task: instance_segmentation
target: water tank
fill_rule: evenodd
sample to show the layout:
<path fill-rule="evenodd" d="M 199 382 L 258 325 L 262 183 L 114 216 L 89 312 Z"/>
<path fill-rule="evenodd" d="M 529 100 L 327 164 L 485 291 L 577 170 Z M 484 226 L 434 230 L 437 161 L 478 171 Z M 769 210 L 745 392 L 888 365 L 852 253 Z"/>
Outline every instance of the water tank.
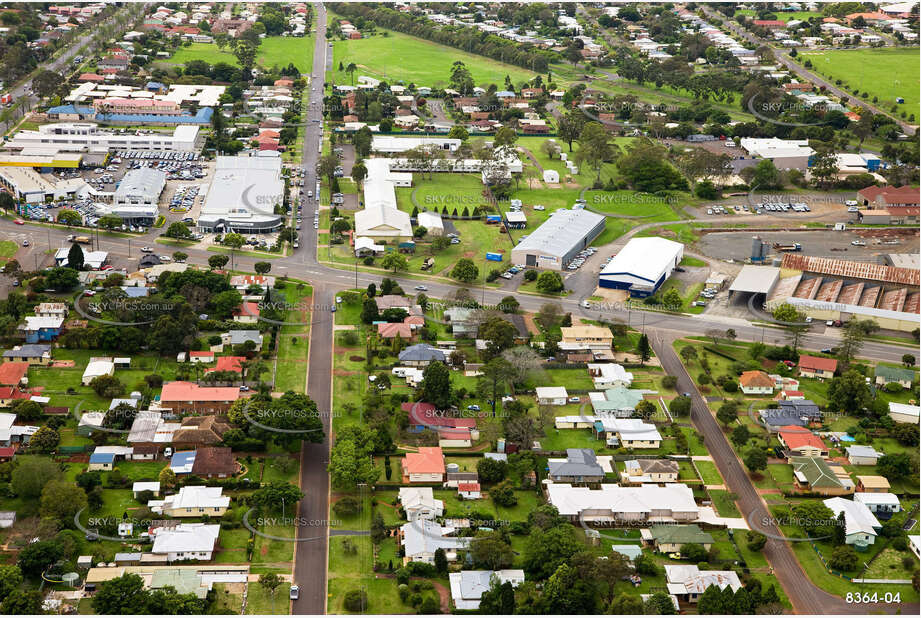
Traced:
<path fill-rule="evenodd" d="M 776 257 L 772 259 L 772 266 L 780 268 L 782 264 L 782 258 Z"/>
<path fill-rule="evenodd" d="M 446 465 L 446 469 L 448 473 L 457 472 L 459 471 L 459 465 L 456 463 L 449 463 Z"/>

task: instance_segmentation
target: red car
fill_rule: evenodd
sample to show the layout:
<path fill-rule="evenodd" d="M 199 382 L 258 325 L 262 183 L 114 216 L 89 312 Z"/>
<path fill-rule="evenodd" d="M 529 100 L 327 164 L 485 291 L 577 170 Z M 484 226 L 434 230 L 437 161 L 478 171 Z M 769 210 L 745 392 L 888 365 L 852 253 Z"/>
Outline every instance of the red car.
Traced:
<path fill-rule="evenodd" d="M 24 225 L 24 221 L 20 219 L 17 219 L 13 222 L 17 225 Z"/>

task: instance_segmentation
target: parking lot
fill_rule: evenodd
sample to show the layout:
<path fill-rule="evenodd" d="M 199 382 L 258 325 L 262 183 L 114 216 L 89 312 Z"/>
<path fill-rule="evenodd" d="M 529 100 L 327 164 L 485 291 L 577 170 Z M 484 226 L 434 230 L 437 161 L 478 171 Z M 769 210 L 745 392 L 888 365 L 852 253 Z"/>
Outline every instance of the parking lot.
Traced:
<path fill-rule="evenodd" d="M 913 241 L 913 251 L 917 251 L 917 236 L 895 244 L 885 244 L 879 239 L 862 238 L 854 230 L 842 231 L 776 232 L 762 232 L 754 233 L 750 231 L 730 232 L 716 232 L 703 235 L 700 240 L 702 253 L 720 259 L 746 260 L 751 256 L 752 236 L 757 235 L 770 246 L 774 243 L 799 243 L 803 254 L 820 257 L 876 262 L 879 253 L 893 253 L 906 251 Z M 769 254 L 775 257 L 782 257 L 782 253 L 769 248 Z"/>

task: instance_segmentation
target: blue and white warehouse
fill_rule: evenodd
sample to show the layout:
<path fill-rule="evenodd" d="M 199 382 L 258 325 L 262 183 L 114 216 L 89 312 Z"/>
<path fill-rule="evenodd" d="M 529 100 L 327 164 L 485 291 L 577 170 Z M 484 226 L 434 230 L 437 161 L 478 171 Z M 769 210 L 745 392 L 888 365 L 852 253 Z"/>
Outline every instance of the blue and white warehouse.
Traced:
<path fill-rule="evenodd" d="M 599 274 L 599 286 L 605 288 L 628 290 L 631 296 L 641 298 L 653 295 L 667 279 L 683 257 L 684 244 L 657 237 L 632 238 Z"/>

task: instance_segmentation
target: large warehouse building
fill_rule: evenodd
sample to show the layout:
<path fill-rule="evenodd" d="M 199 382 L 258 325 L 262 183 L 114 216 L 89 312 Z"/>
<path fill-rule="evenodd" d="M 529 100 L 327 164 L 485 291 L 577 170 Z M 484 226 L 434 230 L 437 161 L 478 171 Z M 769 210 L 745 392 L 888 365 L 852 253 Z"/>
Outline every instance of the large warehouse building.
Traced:
<path fill-rule="evenodd" d="M 120 182 L 113 195 L 112 203 L 105 208 L 105 213 L 120 216 L 127 224 L 152 225 L 157 218 L 159 199 L 166 185 L 166 175 L 164 171 L 151 168 L 141 168 L 128 171 Z"/>
<path fill-rule="evenodd" d="M 201 232 L 235 231 L 241 233 L 270 232 L 282 226 L 282 216 L 275 213 L 275 208 L 283 203 L 284 183 L 281 176 L 282 162 L 277 152 L 264 151 L 255 156 L 217 156 L 215 173 L 198 220 L 198 227 Z"/>
<path fill-rule="evenodd" d="M 561 270 L 582 250 L 590 245 L 604 230 L 607 219 L 603 216 L 584 210 L 559 209 L 552 213 L 548 219 L 525 239 L 512 249 L 511 256 L 512 263 L 553 270 Z"/>
<path fill-rule="evenodd" d="M 5 143 L 3 147 L 17 150 L 39 147 L 58 147 L 61 151 L 76 152 L 84 152 L 102 149 L 113 150 L 134 150 L 179 151 L 190 152 L 197 151 L 200 143 L 198 126 L 177 126 L 171 134 L 156 132 L 141 134 L 129 133 L 118 133 L 101 129 L 97 124 L 85 122 L 43 124 L 36 130 L 21 130 Z"/>
<path fill-rule="evenodd" d="M 684 245 L 664 238 L 650 237 L 631 239 L 600 273 L 598 286 L 606 288 L 628 290 L 631 296 L 643 298 L 654 294 L 669 276 L 682 259 Z"/>

